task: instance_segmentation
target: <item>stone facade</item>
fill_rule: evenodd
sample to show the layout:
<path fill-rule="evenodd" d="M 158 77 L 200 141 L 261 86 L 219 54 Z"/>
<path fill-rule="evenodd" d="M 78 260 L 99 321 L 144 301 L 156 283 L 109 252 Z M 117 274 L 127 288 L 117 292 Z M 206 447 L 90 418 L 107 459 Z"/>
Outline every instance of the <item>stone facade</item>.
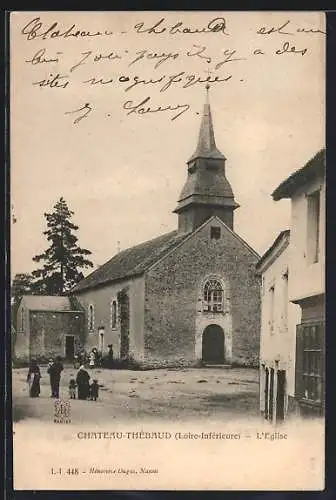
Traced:
<path fill-rule="evenodd" d="M 84 329 L 85 346 L 86 350 L 96 347 L 106 354 L 108 345 L 112 343 L 115 359 L 127 358 L 136 362 L 143 367 L 181 366 L 196 365 L 201 361 L 206 362 L 204 358 L 204 334 L 206 329 L 216 327 L 223 337 L 213 349 L 220 349 L 222 344 L 223 356 L 218 359 L 218 363 L 258 366 L 260 319 L 260 306 L 259 281 L 254 272 L 259 256 L 217 217 L 212 217 L 161 259 L 156 260 L 141 276 L 105 284 L 77 292 L 76 296 L 85 314 Z M 223 291 L 223 307 L 217 312 L 205 310 L 204 297 L 204 288 L 209 279 L 217 280 Z M 123 330 L 122 309 L 120 302 L 122 295 L 128 298 L 128 350 L 122 347 Z M 220 230 L 220 239 L 212 239 L 211 232 L 214 227 Z M 117 314 L 114 322 L 112 304 L 115 303 Z M 99 338 L 103 332 L 104 340 L 102 345 Z"/>
<path fill-rule="evenodd" d="M 120 291 L 128 296 L 129 300 L 129 323 L 128 327 L 129 345 L 129 350 L 128 357 L 140 362 L 143 361 L 144 286 L 144 278 L 140 277 L 127 280 L 124 280 L 98 288 L 89 289 L 77 294 L 78 300 L 85 313 L 84 332 L 86 351 L 95 347 L 107 354 L 107 345 L 112 344 L 115 358 L 120 358 L 122 329 L 123 326 L 121 318 L 120 297 Z M 89 306 L 93 307 L 93 328 L 90 328 L 89 321 Z M 116 305 L 116 317 L 113 322 L 113 305 L 114 301 Z M 101 340 L 102 333 L 104 337 L 102 345 Z"/>
<path fill-rule="evenodd" d="M 174 211 L 178 216 L 178 229 L 118 253 L 79 283 L 73 290 L 85 313 L 85 348 L 100 347 L 105 348 L 109 343 L 113 344 L 114 356 L 136 361 L 145 367 L 168 366 L 181 366 L 202 364 L 235 364 L 258 367 L 260 324 L 260 306 L 259 279 L 255 274 L 255 266 L 260 257 L 234 231 L 234 212 L 239 206 L 235 200 L 232 188 L 226 176 L 226 159 L 216 146 L 209 97 L 207 92 L 196 150 L 187 163 L 187 178 Z M 118 314 L 112 329 L 111 307 L 117 308 Z M 101 343 L 102 331 L 106 342 Z"/>
<path fill-rule="evenodd" d="M 30 327 L 30 357 L 33 358 L 43 357 L 48 358 L 58 356 L 72 360 L 71 352 L 75 353 L 84 347 L 83 324 L 83 314 L 68 312 L 31 311 L 29 315 Z M 73 352 L 69 341 L 69 352 L 67 352 L 67 337 L 73 338 Z"/>
<path fill-rule="evenodd" d="M 219 325 L 224 331 L 224 362 L 258 366 L 260 319 L 259 279 L 255 276 L 255 265 L 258 260 L 258 255 L 244 243 L 217 218 L 212 218 L 168 256 L 153 266 L 146 274 L 145 299 L 145 324 L 144 331 L 145 361 L 149 364 L 154 361 L 168 362 L 167 360 L 178 362 L 194 363 L 202 359 L 202 336 L 206 327 L 213 324 Z M 224 304 L 223 311 L 214 313 L 202 311 L 203 285 L 209 277 L 215 277 L 223 284 L 224 296 Z M 210 236 L 212 226 L 221 227 L 221 239 L 212 240 Z"/>

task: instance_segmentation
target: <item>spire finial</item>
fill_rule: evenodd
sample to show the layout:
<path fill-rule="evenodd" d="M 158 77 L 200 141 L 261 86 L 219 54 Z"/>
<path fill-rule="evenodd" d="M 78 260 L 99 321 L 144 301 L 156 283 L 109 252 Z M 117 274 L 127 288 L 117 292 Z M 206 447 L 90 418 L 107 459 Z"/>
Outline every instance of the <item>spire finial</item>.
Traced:
<path fill-rule="evenodd" d="M 206 89 L 206 104 L 210 105 L 209 104 L 209 92 L 210 86 L 208 82 L 207 82 L 205 87 Z"/>
<path fill-rule="evenodd" d="M 196 150 L 194 154 L 189 161 L 197 157 L 206 157 L 220 159 L 225 159 L 224 155 L 217 149 L 215 141 L 212 119 L 211 110 L 209 99 L 209 91 L 210 87 L 209 80 L 209 76 L 208 76 L 205 87 L 206 91 L 206 98 L 205 103 L 203 109 L 203 114 L 199 134 L 198 142 Z M 207 70 L 208 75 L 210 75 L 210 71 Z"/>
<path fill-rule="evenodd" d="M 209 90 L 210 88 L 209 79 L 211 75 L 211 70 L 209 68 L 206 70 L 207 76 L 207 81 L 205 86 L 206 90 L 206 104 L 210 105 L 209 104 Z"/>

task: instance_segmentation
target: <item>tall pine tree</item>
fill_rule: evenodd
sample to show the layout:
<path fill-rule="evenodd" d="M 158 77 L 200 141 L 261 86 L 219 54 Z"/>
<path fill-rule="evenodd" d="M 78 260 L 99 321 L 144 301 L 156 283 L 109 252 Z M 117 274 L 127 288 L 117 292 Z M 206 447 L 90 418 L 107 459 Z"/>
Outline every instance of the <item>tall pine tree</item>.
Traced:
<path fill-rule="evenodd" d="M 54 207 L 52 213 L 45 213 L 44 215 L 47 221 L 47 230 L 43 232 L 50 244 L 49 248 L 42 254 L 33 257 L 34 262 L 44 262 L 43 266 L 32 273 L 35 280 L 34 286 L 41 294 L 50 295 L 64 295 L 77 283 L 84 277 L 81 270 L 93 267 L 93 263 L 86 258 L 92 253 L 88 250 L 80 248 L 77 244 L 78 239 L 74 233 L 79 228 L 70 221 L 75 212 L 70 211 L 65 200 L 62 196 Z"/>

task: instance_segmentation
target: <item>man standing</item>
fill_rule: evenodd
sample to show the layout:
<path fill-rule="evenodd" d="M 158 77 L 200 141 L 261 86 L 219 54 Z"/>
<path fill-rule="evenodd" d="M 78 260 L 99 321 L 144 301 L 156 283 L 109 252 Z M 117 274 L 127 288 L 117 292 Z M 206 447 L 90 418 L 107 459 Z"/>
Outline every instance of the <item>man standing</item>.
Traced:
<path fill-rule="evenodd" d="M 57 356 L 55 361 L 50 365 L 47 371 L 50 377 L 51 393 L 51 397 L 59 399 L 59 387 L 60 383 L 61 373 L 63 370 L 63 364 L 62 364 L 60 356 Z"/>

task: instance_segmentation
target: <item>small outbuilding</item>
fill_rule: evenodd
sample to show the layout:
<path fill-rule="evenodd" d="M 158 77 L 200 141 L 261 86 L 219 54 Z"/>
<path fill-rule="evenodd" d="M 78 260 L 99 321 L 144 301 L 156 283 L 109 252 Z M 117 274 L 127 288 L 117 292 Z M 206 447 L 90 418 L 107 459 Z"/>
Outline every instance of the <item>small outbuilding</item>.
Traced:
<path fill-rule="evenodd" d="M 77 350 L 83 348 L 83 342 L 82 335 L 84 314 L 76 300 L 72 298 L 61 296 L 52 296 L 24 295 L 21 299 L 16 310 L 16 317 L 13 319 L 16 326 L 16 336 L 13 355 L 14 359 L 22 361 L 27 361 L 33 358 L 41 359 L 46 358 L 53 357 L 58 355 L 66 359 L 73 360 L 74 354 Z"/>

